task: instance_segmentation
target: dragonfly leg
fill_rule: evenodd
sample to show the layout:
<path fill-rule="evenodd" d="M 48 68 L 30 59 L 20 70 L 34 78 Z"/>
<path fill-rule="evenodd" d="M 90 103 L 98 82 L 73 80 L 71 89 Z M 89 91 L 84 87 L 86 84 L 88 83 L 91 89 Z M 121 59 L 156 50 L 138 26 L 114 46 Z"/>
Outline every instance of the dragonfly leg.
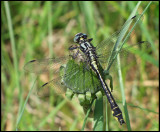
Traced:
<path fill-rule="evenodd" d="M 70 55 L 73 59 L 77 58 L 77 57 L 79 53 L 79 46 L 75 45 L 73 45 L 69 47 Z M 78 50 L 75 50 L 76 49 Z"/>

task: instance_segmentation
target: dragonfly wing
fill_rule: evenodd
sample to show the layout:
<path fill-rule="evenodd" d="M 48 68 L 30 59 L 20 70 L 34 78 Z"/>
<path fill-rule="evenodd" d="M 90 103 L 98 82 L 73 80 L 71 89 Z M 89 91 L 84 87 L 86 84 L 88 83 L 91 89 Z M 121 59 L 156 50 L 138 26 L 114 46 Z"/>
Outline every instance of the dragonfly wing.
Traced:
<path fill-rule="evenodd" d="M 67 88 L 65 84 L 64 86 L 63 78 L 66 78 L 71 76 L 76 73 L 78 69 L 73 67 L 72 66 L 72 71 L 68 72 L 65 72 L 65 68 L 62 64 L 60 68 L 59 66 L 59 72 L 55 73 L 54 74 L 54 79 L 44 84 L 40 87 L 37 88 L 35 92 L 39 97 L 47 97 L 51 95 L 53 93 L 61 94 L 65 93 Z"/>
<path fill-rule="evenodd" d="M 26 72 L 30 72 L 32 73 L 39 74 L 51 71 L 56 72 L 58 71 L 60 66 L 64 63 L 65 63 L 65 61 L 69 58 L 64 57 L 66 58 L 62 57 L 64 58 L 58 58 L 54 59 L 56 58 L 52 58 L 37 60 L 33 60 L 29 62 L 26 64 L 25 63 L 24 69 Z"/>
<path fill-rule="evenodd" d="M 115 57 L 110 60 L 113 60 L 113 63 L 109 62 L 109 65 L 111 65 L 110 69 L 104 71 L 105 75 L 109 74 L 110 76 L 111 74 L 114 83 L 112 83 L 113 87 L 113 91 L 112 93 L 115 98 L 116 96 L 116 100 L 119 100 L 121 95 L 119 93 L 121 92 L 118 84 L 119 84 L 118 68 L 117 63 L 117 56 L 115 55 L 119 54 L 121 65 L 121 69 L 123 72 L 125 76 L 124 80 L 127 79 L 128 81 L 135 80 L 136 77 L 137 79 L 137 76 L 140 76 L 140 73 L 138 69 L 142 61 L 141 60 L 145 58 L 147 58 L 148 54 L 152 51 L 151 49 L 151 45 L 150 43 L 146 41 L 143 41 L 137 44 L 134 44 L 130 46 L 127 46 L 122 49 L 121 50 L 114 53 Z M 107 82 L 110 87 L 112 88 L 109 82 L 110 82 L 107 78 L 106 80 Z M 106 76 L 105 76 L 106 78 L 108 77 Z M 132 87 L 131 85 L 130 87 Z"/>
<path fill-rule="evenodd" d="M 120 64 L 123 66 L 121 67 L 127 67 L 127 66 L 132 64 L 136 64 L 140 63 L 140 58 L 144 58 L 146 55 L 150 53 L 151 49 L 151 44 L 147 41 L 142 41 L 136 44 L 133 44 L 129 46 L 126 46 L 121 49 L 117 51 L 114 51 L 112 54 L 112 56 L 109 62 L 108 63 L 107 70 L 106 68 L 105 72 L 109 73 L 113 71 L 117 71 L 114 69 L 117 69 L 117 56 L 119 53 L 120 60 L 124 63 Z M 102 59 L 103 61 L 103 57 L 102 55 L 99 59 L 101 60 Z M 137 55 L 135 59 L 135 54 Z M 103 63 L 102 61 L 101 63 Z"/>
<path fill-rule="evenodd" d="M 130 24 L 130 27 L 127 28 L 129 28 L 133 26 L 137 20 L 140 18 L 139 22 L 137 23 L 141 23 L 143 19 L 143 17 L 139 18 L 141 17 L 140 16 L 139 14 L 137 15 L 126 21 L 126 22 L 119 31 L 115 32 L 113 35 L 106 39 L 96 46 L 96 51 L 99 57 L 100 55 L 100 57 L 103 56 L 104 60 L 101 59 L 100 61 L 108 63 L 106 62 L 110 61 L 110 55 L 111 57 L 113 53 L 111 52 L 116 50 L 115 47 L 116 42 L 119 38 L 121 33 L 125 28 L 126 30 L 126 25 Z M 135 27 L 133 31 L 132 30 L 133 35 L 132 33 L 130 38 L 134 37 L 133 38 L 136 36 L 135 35 L 134 31 L 135 29 L 136 31 Z M 125 38 L 125 34 L 124 37 L 122 38 Z M 123 41 L 124 40 L 120 41 L 123 42 Z M 118 44 L 121 45 L 121 44 L 122 43 Z"/>
<path fill-rule="evenodd" d="M 90 67 L 86 67 L 88 66 L 87 64 L 83 62 L 78 65 L 72 60 L 68 62 L 65 69 L 65 74 L 68 73 L 69 73 L 73 70 L 72 67 L 72 66 L 76 69 L 74 73 L 73 74 L 69 74 L 69 76 L 67 76 L 63 77 L 63 80 L 66 86 L 71 89 L 74 93 L 80 93 L 82 94 L 87 92 L 88 91 L 92 93 L 94 93 L 100 89 L 100 84 L 99 80 L 96 75 Z"/>
<path fill-rule="evenodd" d="M 62 94 L 65 93 L 66 89 L 68 88 L 72 90 L 74 94 L 75 93 L 78 94 L 82 94 L 88 91 L 92 92 L 90 93 L 94 93 L 96 92 L 100 89 L 101 85 L 96 75 L 91 69 L 86 66 L 86 63 L 82 63 L 78 64 L 73 60 L 69 60 L 66 65 L 65 67 L 61 67 L 59 76 L 58 76 L 54 79 L 42 85 L 41 87 L 37 88 L 36 93 L 39 97 L 49 97 L 52 92 L 53 91 L 58 94 Z"/>
<path fill-rule="evenodd" d="M 61 94 L 65 93 L 66 89 L 66 87 L 62 84 L 61 83 L 60 78 L 55 78 L 57 79 L 54 79 L 44 84 L 40 87 L 39 86 L 36 90 L 36 93 L 38 97 L 48 97 L 53 95 L 53 93 Z"/>

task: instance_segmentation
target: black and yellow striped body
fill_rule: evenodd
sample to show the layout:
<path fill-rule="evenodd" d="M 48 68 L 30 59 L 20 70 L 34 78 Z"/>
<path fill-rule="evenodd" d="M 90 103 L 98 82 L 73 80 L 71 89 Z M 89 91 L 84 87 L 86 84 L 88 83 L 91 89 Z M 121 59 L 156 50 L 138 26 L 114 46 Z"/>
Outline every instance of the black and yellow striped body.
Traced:
<path fill-rule="evenodd" d="M 101 75 L 99 71 L 98 65 L 98 61 L 97 59 L 95 47 L 89 42 L 91 41 L 88 41 L 82 38 L 79 44 L 81 46 L 79 47 L 81 51 L 85 54 L 88 59 L 88 61 L 90 65 L 93 70 L 97 75 L 101 83 L 101 84 L 106 96 L 107 96 L 107 98 L 110 104 L 113 116 L 117 119 L 115 120 L 118 120 L 121 125 L 124 123 L 125 123 L 123 118 L 122 113 L 119 107 L 116 103 L 107 85 Z"/>

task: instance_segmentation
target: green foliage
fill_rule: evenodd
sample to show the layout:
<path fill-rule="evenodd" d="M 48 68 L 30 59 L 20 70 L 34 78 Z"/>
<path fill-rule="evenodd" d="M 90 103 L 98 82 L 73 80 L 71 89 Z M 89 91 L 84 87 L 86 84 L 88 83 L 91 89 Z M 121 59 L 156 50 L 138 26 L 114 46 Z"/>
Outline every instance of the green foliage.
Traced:
<path fill-rule="evenodd" d="M 1 2 L 1 26 L 1 57 L 2 61 L 1 68 L 1 101 L 2 105 L 1 112 L 1 130 L 5 131 L 10 130 L 23 130 L 93 130 L 94 126 L 92 119 L 88 118 L 89 112 L 85 115 L 82 108 L 73 96 L 72 101 L 64 100 L 64 97 L 55 93 L 52 96 L 45 100 L 41 100 L 33 94 L 31 92 L 33 87 L 38 87 L 40 82 L 44 83 L 52 79 L 52 73 L 49 80 L 47 75 L 41 75 L 37 80 L 37 84 L 33 85 L 33 83 L 36 79 L 36 77 L 31 75 L 25 74 L 23 67 L 25 63 L 33 59 L 37 59 L 49 57 L 60 57 L 66 55 L 68 46 L 73 43 L 73 38 L 76 33 L 83 32 L 94 38 L 92 43 L 96 46 L 100 42 L 118 30 L 129 17 L 131 13 L 137 5 L 137 1 L 128 1 L 118 2 L 114 1 L 108 2 L 97 2 L 88 1 L 78 2 L 74 1 L 72 2 L 62 1 L 36 2 L 32 1 L 28 2 L 13 1 L 11 2 Z M 137 69 L 130 69 L 129 64 L 125 67 L 121 67 L 126 100 L 130 123 L 132 130 L 142 130 L 151 131 L 159 129 L 158 115 L 159 99 L 158 101 L 159 86 L 158 82 L 159 62 L 158 58 L 159 52 L 159 2 L 152 2 L 150 5 L 148 1 L 139 3 L 138 14 L 144 13 L 144 20 L 139 29 L 140 29 L 135 38 L 128 41 L 128 43 L 135 43 L 136 41 L 143 40 L 151 42 L 151 52 L 142 57 Z M 127 130 L 126 126 L 119 126 L 117 121 L 110 115 L 109 109 L 107 109 L 109 119 L 106 122 L 108 130 Z M 119 84 L 113 76 L 114 90 L 119 88 Z M 99 121 L 97 128 L 101 129 L 105 122 Z M 118 106 L 123 103 L 118 102 Z M 139 53 L 133 53 L 138 56 Z M 94 114 L 99 114 L 99 111 Z"/>

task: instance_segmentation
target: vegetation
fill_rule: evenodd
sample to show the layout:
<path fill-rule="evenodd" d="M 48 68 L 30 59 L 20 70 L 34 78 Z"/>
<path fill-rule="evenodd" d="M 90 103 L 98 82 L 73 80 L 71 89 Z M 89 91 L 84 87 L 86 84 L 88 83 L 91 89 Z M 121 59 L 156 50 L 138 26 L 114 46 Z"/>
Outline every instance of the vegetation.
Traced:
<path fill-rule="evenodd" d="M 106 114 L 110 120 L 106 120 L 106 126 L 102 129 L 111 130 L 137 130 L 154 131 L 159 129 L 159 123 L 158 119 L 159 115 L 159 75 L 159 19 L 159 2 L 139 2 L 134 1 L 116 2 L 103 2 L 81 1 L 67 2 L 69 1 L 27 2 L 16 1 L 8 2 L 1 2 L 1 57 L 2 61 L 1 68 L 1 130 L 5 131 L 12 130 L 94 130 L 101 130 L 101 128 L 96 127 L 92 118 L 87 118 L 76 98 L 74 98 L 70 101 L 63 96 L 55 93 L 43 101 L 33 94 L 35 88 L 52 79 L 52 74 L 36 76 L 31 74 L 26 74 L 23 67 L 29 60 L 53 57 L 62 57 L 67 55 L 67 49 L 70 44 L 73 44 L 74 35 L 79 32 L 82 32 L 93 38 L 93 42 L 95 46 L 107 37 L 110 36 L 122 26 L 138 3 L 139 5 L 137 13 L 140 14 L 144 12 L 144 18 L 138 31 L 134 31 L 136 35 L 134 39 L 130 39 L 127 43 L 135 43 L 141 40 L 145 40 L 151 43 L 151 52 L 141 59 L 136 69 L 126 66 L 122 68 L 122 73 L 124 89 L 125 91 L 126 107 L 123 107 L 121 100 L 118 102 L 125 116 L 124 120 L 128 119 L 129 125 L 120 126 L 116 120 L 111 116 L 109 107 L 108 106 Z M 115 90 L 120 89 L 120 83 L 113 77 L 114 88 Z M 99 127 L 101 127 L 105 122 L 98 122 Z M 128 113 L 124 110 L 127 106 Z M 101 112 L 96 110 L 95 114 Z M 137 56 L 138 56 L 138 53 L 133 53 Z M 123 64 L 123 59 L 120 63 Z"/>

